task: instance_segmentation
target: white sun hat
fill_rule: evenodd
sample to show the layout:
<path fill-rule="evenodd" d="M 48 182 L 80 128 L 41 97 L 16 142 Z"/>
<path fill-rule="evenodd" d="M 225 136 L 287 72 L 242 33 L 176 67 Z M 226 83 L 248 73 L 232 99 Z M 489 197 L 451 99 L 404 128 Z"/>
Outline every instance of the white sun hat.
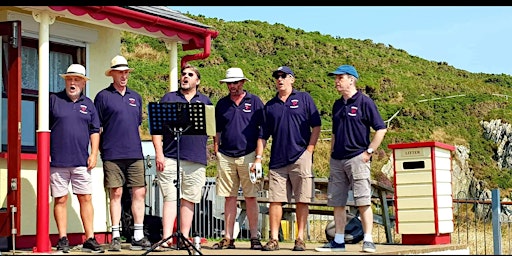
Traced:
<path fill-rule="evenodd" d="M 250 81 L 249 79 L 245 77 L 241 68 L 228 68 L 226 72 L 226 78 L 219 81 L 222 83 L 223 82 L 234 82 L 242 80 L 245 80 Z"/>
<path fill-rule="evenodd" d="M 91 80 L 85 74 L 85 68 L 83 65 L 77 64 L 71 64 L 68 68 L 65 74 L 60 74 L 61 77 L 65 79 L 68 76 L 76 76 L 81 77 L 86 80 Z"/>
<path fill-rule="evenodd" d="M 111 74 L 110 74 L 112 70 L 117 70 L 121 71 L 128 70 L 131 72 L 133 69 L 134 68 L 129 68 L 128 63 L 125 57 L 118 55 L 111 60 L 111 63 L 110 68 L 105 71 L 105 75 L 107 76 L 111 76 Z"/>

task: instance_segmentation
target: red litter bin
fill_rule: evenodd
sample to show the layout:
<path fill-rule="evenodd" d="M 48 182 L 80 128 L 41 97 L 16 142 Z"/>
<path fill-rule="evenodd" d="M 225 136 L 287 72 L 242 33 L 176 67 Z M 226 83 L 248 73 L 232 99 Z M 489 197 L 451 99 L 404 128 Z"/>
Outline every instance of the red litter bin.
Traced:
<path fill-rule="evenodd" d="M 387 145 L 393 152 L 394 187 L 395 221 L 397 233 L 402 235 L 402 244 L 412 245 L 417 244 L 448 244 L 452 241 L 450 236 L 454 229 L 453 218 L 452 171 L 452 159 L 451 152 L 455 150 L 455 146 L 435 142 L 422 142 L 395 144 Z"/>

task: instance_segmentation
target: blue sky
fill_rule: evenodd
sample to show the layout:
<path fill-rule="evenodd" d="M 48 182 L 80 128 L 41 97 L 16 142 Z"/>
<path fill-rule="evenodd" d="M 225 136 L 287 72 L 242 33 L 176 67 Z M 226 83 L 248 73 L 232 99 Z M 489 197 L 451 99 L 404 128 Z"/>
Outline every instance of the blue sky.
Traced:
<path fill-rule="evenodd" d="M 308 32 L 317 31 L 322 34 L 346 38 L 363 39 L 370 39 L 375 43 L 383 43 L 405 51 L 412 55 L 431 61 L 443 61 L 456 68 L 476 73 L 505 74 L 512 75 L 512 6 L 431 6 L 427 7 L 415 6 L 377 6 L 373 7 L 343 6 L 290 6 L 286 7 L 266 6 L 208 6 L 204 7 L 194 6 L 168 6 L 174 10 L 195 15 L 201 14 L 210 18 L 218 18 L 227 21 L 260 20 L 271 24 L 280 23 L 293 28 L 299 28 Z M 223 36 L 221 30 L 219 36 Z"/>

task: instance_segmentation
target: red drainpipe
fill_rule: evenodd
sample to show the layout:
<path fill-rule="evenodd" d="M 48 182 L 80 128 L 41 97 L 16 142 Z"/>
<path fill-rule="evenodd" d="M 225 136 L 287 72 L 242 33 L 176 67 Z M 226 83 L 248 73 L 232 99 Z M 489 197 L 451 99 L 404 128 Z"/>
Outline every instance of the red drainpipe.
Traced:
<path fill-rule="evenodd" d="M 204 34 L 204 41 L 203 52 L 191 55 L 187 55 L 182 58 L 181 63 L 181 67 L 183 67 L 190 61 L 201 59 L 205 59 L 210 56 L 211 50 L 211 40 L 213 35 L 214 38 L 218 36 L 219 32 L 212 30 L 203 28 L 199 28 L 195 26 L 190 25 L 163 19 L 158 17 L 142 13 L 124 8 L 116 6 L 105 7 L 105 6 L 92 7 L 95 8 L 99 8 L 98 11 L 101 12 L 112 12 L 130 17 L 134 17 L 146 21 L 150 22 L 155 25 L 156 24 L 175 27 L 179 30 L 183 29 L 189 32 L 195 32 L 199 33 Z M 197 46 L 200 48 L 200 45 Z"/>
<path fill-rule="evenodd" d="M 211 50 L 211 44 L 210 46 L 211 40 L 211 35 L 206 35 L 205 39 L 204 50 L 202 53 L 192 54 L 194 55 L 188 55 L 184 56 L 181 60 L 181 68 L 183 68 L 187 63 L 189 61 L 201 59 L 205 59 L 210 56 Z"/>

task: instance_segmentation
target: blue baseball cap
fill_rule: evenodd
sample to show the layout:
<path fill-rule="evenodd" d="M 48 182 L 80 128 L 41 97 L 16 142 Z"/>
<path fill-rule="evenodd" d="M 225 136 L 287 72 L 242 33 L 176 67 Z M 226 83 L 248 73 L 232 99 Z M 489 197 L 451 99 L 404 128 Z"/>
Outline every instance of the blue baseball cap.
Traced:
<path fill-rule="evenodd" d="M 348 74 L 353 76 L 358 79 L 359 77 L 359 76 L 356 70 L 353 66 L 349 65 L 340 65 L 336 70 L 329 73 L 328 72 L 328 76 L 339 75 L 344 74 Z"/>
<path fill-rule="evenodd" d="M 291 76 L 295 77 L 294 73 L 289 67 L 285 66 L 282 66 L 277 69 L 278 70 L 273 71 L 272 76 L 274 76 L 279 72 L 284 72 L 282 73 L 293 75 Z"/>

